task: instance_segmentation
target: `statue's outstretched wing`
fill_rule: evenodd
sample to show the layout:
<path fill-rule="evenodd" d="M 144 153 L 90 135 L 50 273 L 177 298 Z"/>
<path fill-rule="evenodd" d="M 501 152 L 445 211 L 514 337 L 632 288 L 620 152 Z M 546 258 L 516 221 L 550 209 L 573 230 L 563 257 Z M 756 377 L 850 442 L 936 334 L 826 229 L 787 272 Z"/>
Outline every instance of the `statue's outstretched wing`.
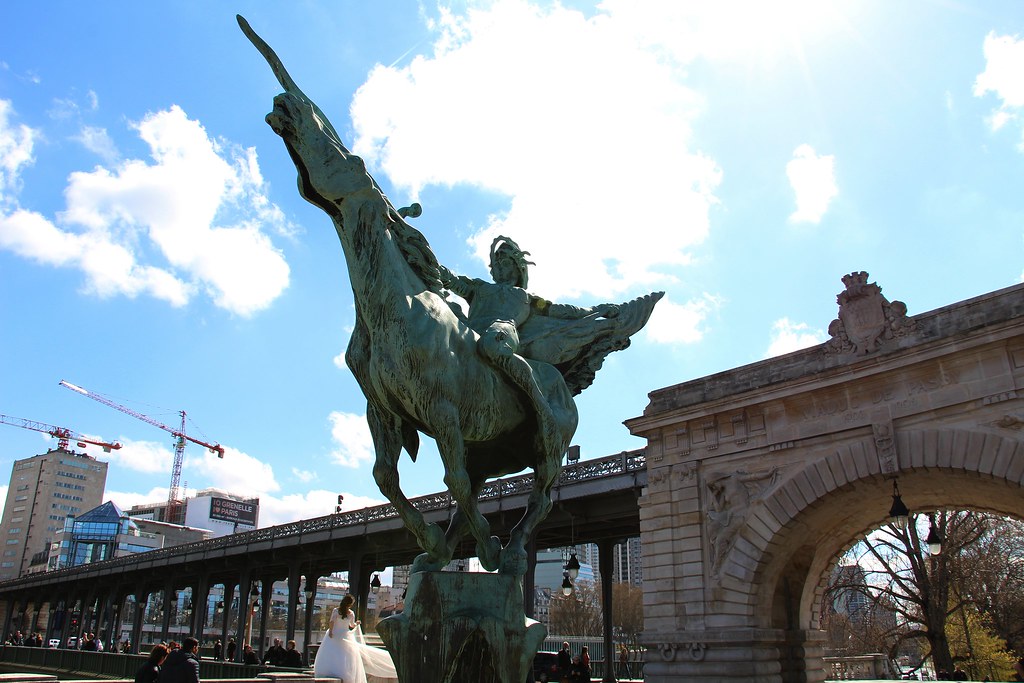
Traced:
<path fill-rule="evenodd" d="M 577 395 L 589 386 L 609 353 L 627 348 L 631 337 L 646 324 L 656 304 L 663 296 L 664 292 L 655 292 L 619 305 L 618 314 L 612 318 L 603 318 L 595 314 L 574 321 L 535 314 L 519 329 L 520 343 L 518 353 L 528 359 L 539 360 L 553 365 L 561 372 L 571 393 Z"/>

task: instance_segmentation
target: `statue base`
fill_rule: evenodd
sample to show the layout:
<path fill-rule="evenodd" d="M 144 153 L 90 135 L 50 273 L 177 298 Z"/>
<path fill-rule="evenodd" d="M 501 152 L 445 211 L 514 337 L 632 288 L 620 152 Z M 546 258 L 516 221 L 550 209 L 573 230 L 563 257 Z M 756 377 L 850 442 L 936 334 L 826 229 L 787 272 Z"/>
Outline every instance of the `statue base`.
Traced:
<path fill-rule="evenodd" d="M 546 636 L 546 629 L 541 623 L 525 617 L 521 578 L 507 575 L 454 572 L 423 572 L 412 574 L 406 595 L 404 611 L 379 622 L 377 630 L 394 660 L 400 681 L 407 683 L 522 683 L 530 672 L 534 656 Z"/>

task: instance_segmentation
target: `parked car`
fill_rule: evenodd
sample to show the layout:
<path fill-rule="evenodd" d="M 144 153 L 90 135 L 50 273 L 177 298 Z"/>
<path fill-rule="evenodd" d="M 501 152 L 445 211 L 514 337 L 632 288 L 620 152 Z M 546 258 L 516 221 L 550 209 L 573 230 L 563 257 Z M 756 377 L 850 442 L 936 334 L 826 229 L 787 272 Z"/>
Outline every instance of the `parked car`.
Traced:
<path fill-rule="evenodd" d="M 539 683 L 558 682 L 558 653 L 541 651 L 537 653 L 533 661 L 533 680 Z"/>
<path fill-rule="evenodd" d="M 77 649 L 77 637 L 72 636 L 68 638 L 67 645 L 67 649 Z"/>
<path fill-rule="evenodd" d="M 48 641 L 48 647 L 51 648 L 58 648 L 60 645 L 60 639 L 53 638 Z"/>

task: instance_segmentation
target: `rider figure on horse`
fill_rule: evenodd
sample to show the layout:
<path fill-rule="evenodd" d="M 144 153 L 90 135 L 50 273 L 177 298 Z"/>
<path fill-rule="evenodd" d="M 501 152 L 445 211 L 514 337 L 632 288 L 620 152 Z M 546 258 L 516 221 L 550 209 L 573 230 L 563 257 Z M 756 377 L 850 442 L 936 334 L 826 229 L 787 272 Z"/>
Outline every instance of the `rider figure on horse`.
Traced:
<path fill-rule="evenodd" d="M 536 314 L 569 320 L 580 319 L 594 314 L 613 319 L 619 310 L 615 304 L 606 304 L 586 308 L 554 303 L 529 293 L 526 289 L 528 282 L 528 266 L 534 264 L 526 259 L 529 254 L 508 237 L 498 236 L 493 240 L 490 251 L 490 270 L 494 283 L 455 275 L 440 265 L 441 281 L 444 286 L 465 299 L 469 304 L 469 315 L 463 321 L 481 336 L 476 348 L 481 356 L 513 381 L 528 397 L 538 417 L 541 437 L 546 445 L 555 443 L 558 437 L 556 423 L 550 406 L 529 362 L 518 353 L 520 347 L 519 330 L 531 316 Z"/>

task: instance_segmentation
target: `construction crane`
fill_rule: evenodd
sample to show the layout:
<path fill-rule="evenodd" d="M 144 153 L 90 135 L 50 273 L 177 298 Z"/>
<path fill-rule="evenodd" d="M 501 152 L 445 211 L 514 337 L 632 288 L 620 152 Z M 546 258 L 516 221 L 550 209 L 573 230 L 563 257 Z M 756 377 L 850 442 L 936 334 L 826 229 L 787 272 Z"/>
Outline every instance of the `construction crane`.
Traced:
<path fill-rule="evenodd" d="M 84 448 L 89 444 L 102 447 L 105 453 L 121 448 L 121 444 L 94 440 L 87 438 L 82 435 L 67 428 L 51 425 L 37 421 L 3 415 L 0 415 L 0 423 L 15 426 L 48 434 L 54 438 L 58 439 L 58 449 L 68 451 L 69 441 L 74 440 L 80 448 Z"/>
<path fill-rule="evenodd" d="M 180 428 L 176 429 L 164 424 L 153 418 L 140 413 L 100 395 L 68 382 L 61 379 L 59 384 L 64 387 L 170 433 L 175 437 L 174 456 L 168 498 L 168 508 L 166 521 L 173 523 L 180 523 L 180 508 L 182 504 L 179 487 L 186 440 L 205 447 L 212 452 L 217 454 L 218 458 L 223 458 L 225 449 L 218 444 L 211 444 L 187 435 L 185 431 L 186 425 L 186 412 L 182 410 L 179 414 L 181 418 Z"/>

